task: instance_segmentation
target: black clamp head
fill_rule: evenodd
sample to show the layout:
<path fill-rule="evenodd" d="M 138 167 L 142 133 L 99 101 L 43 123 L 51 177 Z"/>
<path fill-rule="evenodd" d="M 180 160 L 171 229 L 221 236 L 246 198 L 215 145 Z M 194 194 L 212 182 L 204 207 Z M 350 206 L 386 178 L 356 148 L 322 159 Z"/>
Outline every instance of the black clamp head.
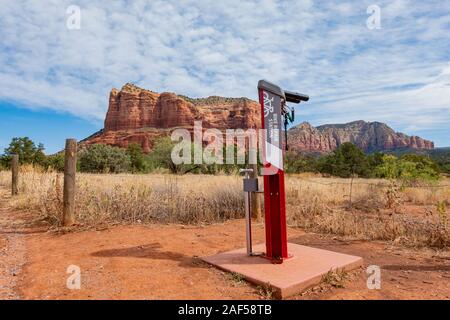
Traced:
<path fill-rule="evenodd" d="M 294 92 L 290 91 L 284 90 L 286 101 L 289 102 L 295 103 L 297 104 L 303 101 L 307 102 L 308 100 L 309 102 L 309 96 L 307 95 Z"/>

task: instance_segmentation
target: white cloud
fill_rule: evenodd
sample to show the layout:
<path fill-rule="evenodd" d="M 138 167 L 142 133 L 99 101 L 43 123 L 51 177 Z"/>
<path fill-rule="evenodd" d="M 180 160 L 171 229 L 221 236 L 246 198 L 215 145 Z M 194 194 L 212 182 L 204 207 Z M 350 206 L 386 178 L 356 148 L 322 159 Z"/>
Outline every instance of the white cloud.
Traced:
<path fill-rule="evenodd" d="M 311 102 L 300 109 L 299 115 L 315 123 L 348 121 L 358 119 L 386 121 L 400 128 L 415 131 L 444 130 L 450 121 L 450 46 L 450 3 L 443 1 L 376 1 L 381 8 L 381 30 L 369 30 L 366 26 L 367 8 L 373 1 L 254 1 L 244 0 L 212 1 L 98 1 L 76 0 L 9 1 L 1 0 L 0 27 L 2 36 L 0 40 L 0 100 L 14 101 L 30 108 L 47 108 L 71 113 L 87 119 L 103 120 L 111 87 L 119 87 L 129 81 L 155 91 L 171 91 L 192 96 L 222 95 L 256 97 L 255 87 L 258 80 L 264 78 L 277 82 L 289 89 L 304 91 L 312 96 Z M 66 29 L 66 8 L 73 3 L 81 8 L 81 30 Z"/>

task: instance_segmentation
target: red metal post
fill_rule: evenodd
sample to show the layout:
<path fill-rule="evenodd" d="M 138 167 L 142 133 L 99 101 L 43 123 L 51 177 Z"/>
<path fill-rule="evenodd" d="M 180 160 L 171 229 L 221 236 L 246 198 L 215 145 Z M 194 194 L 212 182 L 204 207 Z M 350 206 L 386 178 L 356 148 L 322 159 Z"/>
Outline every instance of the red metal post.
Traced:
<path fill-rule="evenodd" d="M 285 197 L 285 189 L 283 165 L 283 157 L 281 137 L 282 130 L 281 111 L 284 99 L 282 91 L 273 90 L 269 90 L 262 85 L 258 85 L 262 117 L 262 128 L 264 131 L 262 144 L 263 154 L 263 162 L 265 170 L 264 177 L 265 222 L 266 240 L 266 256 L 273 261 L 282 263 L 284 259 L 288 258 L 287 243 L 286 220 Z"/>

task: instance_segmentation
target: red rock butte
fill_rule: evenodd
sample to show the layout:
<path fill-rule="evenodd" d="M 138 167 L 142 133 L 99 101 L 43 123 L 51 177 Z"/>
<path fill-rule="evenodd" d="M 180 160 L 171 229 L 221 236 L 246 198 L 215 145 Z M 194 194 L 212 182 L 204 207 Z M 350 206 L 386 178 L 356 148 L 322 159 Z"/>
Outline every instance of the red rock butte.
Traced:
<path fill-rule="evenodd" d="M 85 145 L 100 143 L 126 148 L 130 143 L 139 143 L 145 152 L 149 152 L 157 138 L 169 135 L 175 128 L 183 128 L 193 131 L 194 121 L 202 121 L 203 129 L 216 128 L 223 131 L 227 129 L 237 129 L 260 128 L 260 104 L 247 98 L 230 98 L 215 96 L 195 99 L 169 92 L 159 93 L 140 88 L 127 82 L 120 91 L 112 88 L 109 98 L 109 105 L 104 124 L 105 128 L 80 142 Z M 347 124 L 326 125 L 315 127 L 306 122 L 290 129 L 288 133 L 289 144 L 292 150 L 307 152 L 318 152 L 325 153 L 333 151 L 344 142 L 352 142 L 365 151 L 386 150 L 401 148 L 426 149 L 434 149 L 433 142 L 414 136 L 408 136 L 402 133 L 397 133 L 385 124 L 378 122 L 355 121 Z"/>
<path fill-rule="evenodd" d="M 105 121 L 104 129 L 88 138 L 83 142 L 87 144 L 102 143 L 126 148 L 131 143 L 139 143 L 145 152 L 149 152 L 156 138 L 169 135 L 173 129 L 180 128 L 193 129 L 194 121 L 202 121 L 202 128 L 215 128 L 222 130 L 233 128 L 259 128 L 260 122 L 259 103 L 246 98 L 228 98 L 213 96 L 206 98 L 194 99 L 168 92 L 158 93 L 143 89 L 128 83 L 120 90 L 112 89 L 109 99 L 109 105 Z"/>

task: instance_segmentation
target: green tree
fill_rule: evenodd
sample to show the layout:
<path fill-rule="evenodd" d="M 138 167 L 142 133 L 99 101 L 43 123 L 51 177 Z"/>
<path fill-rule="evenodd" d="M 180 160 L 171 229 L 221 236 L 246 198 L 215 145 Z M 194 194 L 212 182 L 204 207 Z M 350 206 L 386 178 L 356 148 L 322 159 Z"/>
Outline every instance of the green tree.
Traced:
<path fill-rule="evenodd" d="M 448 174 L 450 174 L 450 148 L 440 148 L 429 151 L 429 154 L 431 158 L 439 167 L 440 172 Z"/>
<path fill-rule="evenodd" d="M 80 171 L 86 172 L 103 173 L 117 173 L 130 171 L 131 161 L 129 156 L 124 149 L 103 144 L 94 144 L 79 152 L 79 165 Z"/>
<path fill-rule="evenodd" d="M 318 160 L 316 156 L 310 155 L 303 155 L 297 152 L 293 151 L 287 151 L 285 155 L 285 171 L 288 173 L 314 172 L 317 172 L 317 166 Z"/>
<path fill-rule="evenodd" d="M 172 160 L 172 151 L 175 145 L 175 143 L 171 141 L 171 137 L 163 137 L 156 140 L 154 145 L 152 151 L 148 154 L 146 159 L 151 169 L 164 168 L 169 169 L 171 173 L 181 173 L 181 174 L 189 172 L 199 172 L 200 168 L 200 165 L 190 164 L 175 164 Z M 195 146 L 192 144 L 190 144 L 191 158 L 189 159 L 193 160 L 194 150 Z"/>
<path fill-rule="evenodd" d="M 174 165 L 171 159 L 171 155 L 173 144 L 169 137 L 164 137 L 156 140 L 151 151 L 147 156 L 147 161 L 151 169 L 162 168 L 169 169 L 172 173 L 176 173 L 177 171 L 176 165 Z"/>
<path fill-rule="evenodd" d="M 375 177 L 376 175 L 376 168 L 382 164 L 383 164 L 383 158 L 384 154 L 380 152 L 376 152 L 367 156 L 367 162 L 369 169 L 369 176 L 371 177 Z"/>
<path fill-rule="evenodd" d="M 224 164 L 222 165 L 216 166 L 217 170 L 221 170 L 223 172 L 227 174 L 239 174 L 239 170 L 242 169 L 247 168 L 249 162 L 250 162 L 249 152 L 247 149 L 244 156 L 244 163 L 237 163 L 243 161 L 239 161 L 239 157 L 243 156 L 239 153 L 239 149 L 236 144 L 232 144 L 228 145 L 225 144 L 223 147 L 223 156 Z M 228 165 L 227 163 L 227 158 L 229 155 L 233 157 Z M 256 154 L 256 159 L 259 166 L 261 165 L 260 160 Z M 254 161 L 254 159 L 251 160 Z"/>
<path fill-rule="evenodd" d="M 400 159 L 392 155 L 387 155 L 383 156 L 383 163 L 376 168 L 376 174 L 378 177 L 390 179 L 399 179 L 410 182 L 419 181 L 435 181 L 439 179 L 439 169 L 436 163 L 426 156 L 411 154 L 403 155 Z"/>
<path fill-rule="evenodd" d="M 450 175 L 450 163 L 444 163 L 446 164 L 441 164 L 439 165 L 440 169 L 441 172 L 446 174 L 449 175 Z"/>
<path fill-rule="evenodd" d="M 348 142 L 344 143 L 330 155 L 321 158 L 317 164 L 319 172 L 326 173 L 336 176 L 347 178 L 356 175 L 363 177 L 367 177 L 370 172 L 366 156 L 362 150 L 361 150 L 352 143 Z"/>
<path fill-rule="evenodd" d="M 34 155 L 34 158 L 33 163 L 41 165 L 45 165 L 46 161 L 46 157 L 47 158 L 44 152 L 45 149 L 43 144 L 41 143 L 39 143 L 36 149 L 36 151 Z"/>
<path fill-rule="evenodd" d="M 415 154 L 406 154 L 401 157 L 400 160 L 405 161 L 411 162 L 415 163 L 417 171 L 418 170 L 426 170 L 431 169 L 437 173 L 439 172 L 439 167 L 436 162 L 432 160 L 429 156 L 425 155 Z"/>
<path fill-rule="evenodd" d="M 5 170 L 9 168 L 10 164 L 10 157 L 5 155 L 1 155 L 0 158 L 0 171 L 3 170 Z"/>
<path fill-rule="evenodd" d="M 64 153 L 65 152 L 60 152 L 46 157 L 45 166 L 48 170 L 50 168 L 59 171 L 64 171 L 65 158 Z"/>
<path fill-rule="evenodd" d="M 35 144 L 30 138 L 26 137 L 14 137 L 11 141 L 8 147 L 4 149 L 4 155 L 2 161 L 5 165 L 5 162 L 9 167 L 9 163 L 12 154 L 18 154 L 20 164 L 35 164 L 44 165 L 46 157 L 44 153 L 44 146 L 41 142 L 37 147 Z"/>
<path fill-rule="evenodd" d="M 382 163 L 377 166 L 375 170 L 375 173 L 377 177 L 388 179 L 397 179 L 400 175 L 400 170 L 398 164 L 398 158 L 393 155 L 384 155 L 382 158 Z"/>
<path fill-rule="evenodd" d="M 140 145 L 136 143 L 132 143 L 128 145 L 126 153 L 127 153 L 130 158 L 132 172 L 140 172 L 144 171 L 145 167 L 145 160 L 144 155 L 142 149 Z"/>

